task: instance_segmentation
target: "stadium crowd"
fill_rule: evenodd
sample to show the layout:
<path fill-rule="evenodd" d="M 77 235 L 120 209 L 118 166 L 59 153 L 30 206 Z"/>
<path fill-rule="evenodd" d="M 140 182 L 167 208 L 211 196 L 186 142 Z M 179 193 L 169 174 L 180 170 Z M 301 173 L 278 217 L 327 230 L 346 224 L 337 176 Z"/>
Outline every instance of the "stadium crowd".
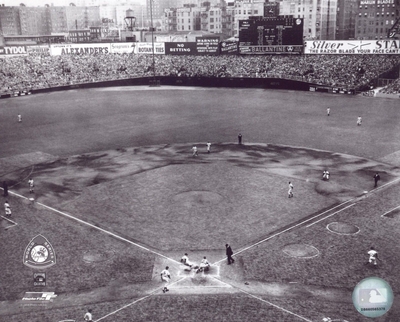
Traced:
<path fill-rule="evenodd" d="M 392 83 L 386 86 L 382 89 L 381 88 L 380 93 L 387 94 L 400 94 L 400 78 L 399 78 Z"/>
<path fill-rule="evenodd" d="M 248 55 L 192 56 L 154 55 L 155 75 L 162 76 L 195 77 L 203 76 L 210 77 L 270 77 L 294 79 L 325 85 L 357 89 L 367 84 L 381 73 L 392 68 L 400 63 L 400 55 L 303 55 L 299 56 L 261 55 Z M 78 55 L 54 56 L 39 54 L 33 54 L 25 57 L 9 57 L 0 60 L 0 93 L 11 92 L 91 82 L 114 80 L 125 78 L 153 76 L 153 55 L 117 54 Z"/>

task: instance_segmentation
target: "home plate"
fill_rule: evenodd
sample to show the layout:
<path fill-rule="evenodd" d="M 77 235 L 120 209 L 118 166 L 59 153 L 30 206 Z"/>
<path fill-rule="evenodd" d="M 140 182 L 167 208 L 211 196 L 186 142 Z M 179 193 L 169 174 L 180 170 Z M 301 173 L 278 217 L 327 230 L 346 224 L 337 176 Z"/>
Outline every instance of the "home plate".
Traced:
<path fill-rule="evenodd" d="M 202 276 L 197 276 L 194 278 L 186 278 L 180 282 L 170 287 L 170 291 L 179 291 L 179 293 L 195 294 L 198 293 L 209 293 L 230 292 L 235 291 L 231 285 L 224 283 L 212 277 Z"/>

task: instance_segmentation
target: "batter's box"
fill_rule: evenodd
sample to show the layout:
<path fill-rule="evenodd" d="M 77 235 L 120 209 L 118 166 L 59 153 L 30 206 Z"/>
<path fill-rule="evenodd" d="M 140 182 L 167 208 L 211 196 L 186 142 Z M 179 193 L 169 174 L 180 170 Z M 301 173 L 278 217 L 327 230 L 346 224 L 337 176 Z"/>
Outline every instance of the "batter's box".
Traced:
<path fill-rule="evenodd" d="M 396 218 L 400 218 L 400 206 L 398 206 L 386 212 L 382 215 L 380 216 L 383 217 L 392 218 L 392 219 Z"/>
<path fill-rule="evenodd" d="M 190 269 L 188 266 L 182 265 L 181 265 L 177 275 L 178 277 L 198 275 L 214 277 L 219 277 L 220 275 L 220 267 L 218 266 L 211 265 L 209 269 L 207 271 L 203 271 L 198 273 L 196 273 L 197 269 L 195 268 Z"/>

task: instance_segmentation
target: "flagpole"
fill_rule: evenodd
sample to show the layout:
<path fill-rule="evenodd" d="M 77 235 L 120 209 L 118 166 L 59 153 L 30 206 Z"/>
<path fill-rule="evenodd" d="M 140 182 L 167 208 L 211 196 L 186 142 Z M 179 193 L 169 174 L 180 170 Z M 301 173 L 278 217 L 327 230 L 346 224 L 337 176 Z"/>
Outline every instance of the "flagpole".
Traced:
<path fill-rule="evenodd" d="M 151 24 L 151 28 L 152 46 L 152 62 L 153 76 L 154 86 L 155 84 L 155 61 L 154 44 L 154 36 L 153 19 L 153 12 L 152 14 L 153 8 L 153 0 L 150 0 L 150 8 Z"/>

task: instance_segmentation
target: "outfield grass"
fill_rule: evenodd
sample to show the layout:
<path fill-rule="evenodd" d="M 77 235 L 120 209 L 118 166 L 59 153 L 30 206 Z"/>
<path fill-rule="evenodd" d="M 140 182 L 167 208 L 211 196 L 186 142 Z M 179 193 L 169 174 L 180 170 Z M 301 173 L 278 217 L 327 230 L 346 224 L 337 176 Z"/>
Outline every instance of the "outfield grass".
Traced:
<path fill-rule="evenodd" d="M 8 197 L 17 226 L 0 232 L 1 245 L 8 244 L 1 254 L 0 317 L 9 321 L 57 321 L 68 318 L 80 320 L 88 307 L 93 308 L 97 319 L 135 300 L 143 299 L 103 321 L 194 321 L 200 319 L 219 321 L 302 321 L 301 317 L 285 312 L 283 308 L 312 321 L 320 321 L 327 316 L 355 321 L 368 321 L 356 312 L 351 302 L 351 290 L 364 277 L 376 275 L 388 281 L 398 297 L 399 275 L 396 269 L 400 259 L 396 252 L 398 216 L 382 219 L 381 214 L 399 205 L 399 184 L 364 195 L 374 187 L 372 177 L 376 170 L 381 173 L 381 186 L 399 177 L 398 160 L 389 165 L 369 158 L 391 160 L 389 154 L 399 151 L 398 112 L 392 101 L 355 97 L 285 92 L 285 111 L 282 106 L 282 92 L 255 90 L 203 90 L 162 91 L 76 91 L 7 100 L 0 111 L 1 120 L 12 116 L 16 106 L 23 110 L 23 127 L 15 132 L 6 121 L 0 131 L 4 138 L 0 145 L 0 154 L 11 158 L 0 159 L 1 173 L 6 174 L 14 192 L 29 196 L 25 178 L 32 175 L 35 179 L 35 206 L 15 196 Z M 36 234 L 43 234 L 56 250 L 57 264 L 47 270 L 48 286 L 43 290 L 56 292 L 57 298 L 46 307 L 23 307 L 21 299 L 26 291 L 33 291 L 33 271 L 22 264 L 23 250 Z M 168 294 L 162 294 L 159 273 L 168 264 L 175 282 L 184 275 L 177 262 L 186 250 L 196 262 L 205 255 L 220 267 L 212 269 L 213 274 L 200 280 L 189 277 L 171 286 Z M 350 199 L 356 205 L 310 227 L 304 224 L 292 229 L 292 225 Z M 295 258 L 283 252 L 284 246 L 293 245 L 313 245 L 320 253 L 312 258 Z M 339 235 L 327 230 L 326 224 L 340 222 L 357 226 L 361 231 L 355 235 Z M 378 269 L 366 267 L 366 252 L 372 244 L 377 248 L 383 260 Z M 224 259 L 224 246 L 227 241 L 237 253 L 235 265 L 227 266 Z M 41 204 L 49 205 L 96 226 L 90 227 L 44 208 Z M 397 302 L 390 312 L 376 321 L 396 321 L 400 314 Z M 326 149 L 332 152 L 270 144 L 248 144 L 249 140 L 256 142 L 272 142 Z M 242 147 L 232 142 L 243 128 L 247 129 Z M 295 184 L 295 198 L 287 199 L 287 181 Z M 360 129 L 353 124 L 362 107 L 364 123 Z M 322 171 L 328 168 L 332 174 L 330 182 L 321 181 Z M 123 242 L 95 228 L 102 228 L 127 239 Z M 200 155 L 193 159 L 190 149 L 195 142 L 200 149 Z M 183 94 L 187 105 L 167 102 Z M 205 153 L 205 143 L 212 136 L 212 154 Z M 326 106 L 331 106 L 332 116 L 327 120 Z M 219 283 L 228 283 L 232 288 L 218 288 Z M 253 248 L 253 243 L 268 239 Z M 338 151 L 361 156 L 354 157 Z M 63 97 L 71 98 L 70 105 Z"/>

